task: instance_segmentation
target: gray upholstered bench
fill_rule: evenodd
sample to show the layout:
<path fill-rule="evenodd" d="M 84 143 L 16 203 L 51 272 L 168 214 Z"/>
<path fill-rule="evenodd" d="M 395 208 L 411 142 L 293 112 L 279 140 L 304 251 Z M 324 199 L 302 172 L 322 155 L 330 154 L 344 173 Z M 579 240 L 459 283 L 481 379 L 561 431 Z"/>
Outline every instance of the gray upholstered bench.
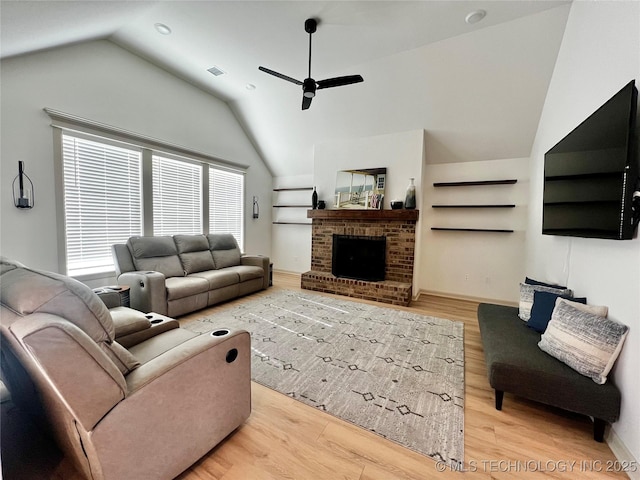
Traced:
<path fill-rule="evenodd" d="M 620 391 L 610 380 L 601 386 L 589 378 L 580 374 L 562 362 L 542 351 L 538 346 L 541 335 L 526 325 L 518 316 L 518 308 L 491 304 L 480 304 L 478 308 L 478 321 L 484 349 L 489 383 L 495 390 L 495 402 L 497 410 L 501 410 L 504 391 L 525 398 L 594 418 L 594 440 L 602 442 L 606 423 L 612 423 L 619 418 L 621 398 Z"/>

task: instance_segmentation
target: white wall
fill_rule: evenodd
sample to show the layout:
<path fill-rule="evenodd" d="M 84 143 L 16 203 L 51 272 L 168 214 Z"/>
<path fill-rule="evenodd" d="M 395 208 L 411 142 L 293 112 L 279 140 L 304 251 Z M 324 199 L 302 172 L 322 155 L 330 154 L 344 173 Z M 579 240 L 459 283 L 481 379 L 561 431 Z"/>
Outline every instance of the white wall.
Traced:
<path fill-rule="evenodd" d="M 640 3 L 633 1 L 605 2 L 581 2 L 573 2 L 556 66 L 549 89 L 532 152 L 530 176 L 532 182 L 527 243 L 527 274 L 542 280 L 557 281 L 570 286 L 581 296 L 586 295 L 590 304 L 609 305 L 609 317 L 630 326 L 630 330 L 614 372 L 615 381 L 622 392 L 622 410 L 620 420 L 613 425 L 613 430 L 637 463 L 640 459 L 640 386 L 638 372 L 640 361 L 640 240 L 621 241 L 541 236 L 543 167 L 544 153 L 633 78 L 640 81 Z"/>
<path fill-rule="evenodd" d="M 198 89 L 108 41 L 97 41 L 3 60 L 1 66 L 1 154 L 2 193 L 0 201 L 1 224 L 0 243 L 3 255 L 16 259 L 34 267 L 54 271 L 58 270 L 57 224 L 63 220 L 56 217 L 55 200 L 52 131 L 49 118 L 42 108 L 47 107 L 182 146 L 233 162 L 248 165 L 245 206 L 247 212 L 245 252 L 271 255 L 271 218 L 270 205 L 272 177 L 226 103 Z M 24 160 L 26 171 L 34 183 L 36 205 L 32 210 L 19 210 L 12 205 L 10 182 L 17 173 L 17 160 Z M 254 194 L 268 201 L 259 220 L 251 219 L 251 199 Z"/>
<path fill-rule="evenodd" d="M 419 283 L 425 292 L 488 299 L 502 303 L 516 303 L 519 297 L 519 284 L 524 278 L 524 249 L 526 234 L 528 194 L 529 190 L 528 173 L 529 162 L 528 158 L 427 165 L 424 172 L 424 199 L 422 207 L 422 231 L 423 244 Z M 502 185 L 434 188 L 433 182 L 496 180 L 516 179 L 518 183 L 511 185 Z M 434 204 L 456 205 L 467 204 L 515 204 L 516 208 L 484 209 L 446 209 L 430 208 Z M 432 231 L 432 227 L 508 229 L 514 233 Z"/>

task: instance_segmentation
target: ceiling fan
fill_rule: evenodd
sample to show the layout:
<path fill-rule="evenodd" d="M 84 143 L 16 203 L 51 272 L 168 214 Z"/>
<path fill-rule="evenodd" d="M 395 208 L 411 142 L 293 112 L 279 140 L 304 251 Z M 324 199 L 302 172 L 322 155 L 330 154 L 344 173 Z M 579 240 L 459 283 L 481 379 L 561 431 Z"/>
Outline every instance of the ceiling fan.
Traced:
<path fill-rule="evenodd" d="M 362 76 L 356 75 L 343 76 L 317 81 L 311 78 L 311 56 L 312 34 L 316 32 L 318 22 L 315 18 L 310 18 L 305 21 L 305 30 L 309 35 L 309 48 L 308 77 L 303 82 L 296 79 L 261 66 L 259 66 L 259 70 L 295 84 L 302 86 L 303 91 L 302 110 L 306 110 L 310 107 L 312 99 L 316 95 L 316 90 L 347 85 L 355 83 L 363 82 Z"/>

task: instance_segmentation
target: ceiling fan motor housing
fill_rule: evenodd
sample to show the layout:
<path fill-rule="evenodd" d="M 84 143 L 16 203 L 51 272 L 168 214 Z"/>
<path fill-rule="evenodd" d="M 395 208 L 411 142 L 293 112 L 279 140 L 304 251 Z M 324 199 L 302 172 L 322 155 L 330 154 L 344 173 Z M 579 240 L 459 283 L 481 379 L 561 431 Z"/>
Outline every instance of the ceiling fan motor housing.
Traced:
<path fill-rule="evenodd" d="M 305 31 L 310 34 L 315 33 L 317 28 L 317 24 L 318 24 L 317 20 L 313 18 L 310 18 L 305 21 Z"/>
<path fill-rule="evenodd" d="M 308 78 L 304 80 L 303 85 L 303 95 L 308 98 L 312 98 L 315 96 L 316 88 L 316 84 L 315 80 L 311 78 Z"/>

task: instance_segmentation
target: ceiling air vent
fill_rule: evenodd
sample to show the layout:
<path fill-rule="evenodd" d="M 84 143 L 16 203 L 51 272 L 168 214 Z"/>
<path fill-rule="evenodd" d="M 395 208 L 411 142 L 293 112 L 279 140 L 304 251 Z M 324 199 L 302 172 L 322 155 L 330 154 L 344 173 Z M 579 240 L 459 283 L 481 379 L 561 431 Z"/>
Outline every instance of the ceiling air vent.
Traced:
<path fill-rule="evenodd" d="M 212 66 L 212 67 L 206 70 L 215 76 L 219 76 L 225 74 L 226 72 L 216 66 Z"/>

